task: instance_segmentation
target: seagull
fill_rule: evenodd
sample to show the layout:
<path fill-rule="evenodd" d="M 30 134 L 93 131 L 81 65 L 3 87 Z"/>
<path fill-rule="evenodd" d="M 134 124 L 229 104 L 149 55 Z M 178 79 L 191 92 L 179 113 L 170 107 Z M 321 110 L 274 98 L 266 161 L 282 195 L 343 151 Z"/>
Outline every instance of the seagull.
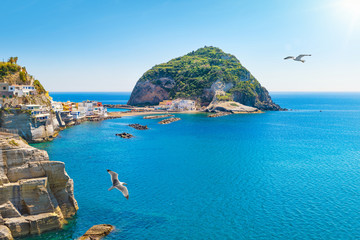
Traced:
<path fill-rule="evenodd" d="M 112 171 L 107 169 L 107 171 L 111 176 L 111 180 L 113 185 L 108 189 L 110 191 L 115 188 L 116 188 L 120 191 L 121 191 L 125 198 L 127 199 L 129 198 L 129 194 L 127 188 L 123 185 L 128 185 L 124 182 L 120 182 L 118 179 L 118 174 Z"/>
<path fill-rule="evenodd" d="M 304 63 L 306 61 L 301 59 L 302 58 L 305 56 L 311 56 L 311 54 L 302 54 L 296 57 L 296 58 L 292 56 L 287 56 L 289 57 L 284 58 L 284 60 L 293 59 L 295 61 L 300 61 Z"/>

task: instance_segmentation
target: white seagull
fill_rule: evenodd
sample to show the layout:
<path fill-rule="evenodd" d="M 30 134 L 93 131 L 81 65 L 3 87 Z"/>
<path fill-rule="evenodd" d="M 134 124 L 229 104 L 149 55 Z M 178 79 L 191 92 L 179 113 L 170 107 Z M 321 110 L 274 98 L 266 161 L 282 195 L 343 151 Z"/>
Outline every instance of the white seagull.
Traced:
<path fill-rule="evenodd" d="M 127 199 L 129 198 L 129 194 L 127 188 L 123 185 L 128 185 L 124 182 L 120 182 L 118 179 L 118 174 L 110 170 L 107 170 L 107 171 L 111 176 L 111 180 L 113 185 L 108 190 L 110 191 L 115 188 L 116 188 L 121 191 L 125 198 Z"/>
<path fill-rule="evenodd" d="M 300 61 L 304 63 L 306 61 L 301 59 L 305 56 L 311 56 L 311 54 L 302 54 L 296 57 L 296 58 L 292 56 L 287 56 L 289 57 L 284 58 L 284 60 L 293 59 L 295 61 Z"/>

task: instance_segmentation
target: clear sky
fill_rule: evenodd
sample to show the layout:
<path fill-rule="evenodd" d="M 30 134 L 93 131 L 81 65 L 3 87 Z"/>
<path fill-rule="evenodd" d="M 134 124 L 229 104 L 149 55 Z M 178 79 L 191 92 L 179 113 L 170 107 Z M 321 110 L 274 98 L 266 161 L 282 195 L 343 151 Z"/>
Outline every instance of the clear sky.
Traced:
<path fill-rule="evenodd" d="M 193 0 L 61 0 L 55 1 L 33 0 L 1 0 L 0 9 L 2 21 L 0 33 L 0 58 L 6 60 L 11 56 L 18 56 L 20 65 L 26 66 L 28 72 L 41 81 L 47 90 L 54 91 L 131 91 L 137 81 L 145 71 L 155 65 L 185 54 L 204 46 L 216 46 L 236 56 L 247 69 L 270 91 L 360 91 L 360 0 Z M 312 54 L 305 63 L 282 60 L 289 55 L 296 55 L 302 53 Z"/>

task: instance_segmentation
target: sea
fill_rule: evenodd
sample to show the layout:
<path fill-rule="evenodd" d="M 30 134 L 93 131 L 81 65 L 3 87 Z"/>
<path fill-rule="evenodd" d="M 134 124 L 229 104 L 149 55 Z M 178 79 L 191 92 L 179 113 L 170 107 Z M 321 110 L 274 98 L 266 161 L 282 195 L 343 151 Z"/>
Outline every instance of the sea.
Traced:
<path fill-rule="evenodd" d="M 51 160 L 64 162 L 69 176 L 74 180 L 75 196 L 80 207 L 76 215 L 63 230 L 45 233 L 40 236 L 27 237 L 26 240 L 65 239 L 77 239 L 95 224 L 113 224 L 117 229 L 104 239 L 155 239 L 160 240 L 179 239 L 254 239 L 258 240 L 299 239 L 360 239 L 360 93 L 306 93 L 272 92 L 272 99 L 288 111 L 230 115 L 217 118 L 208 118 L 206 113 L 192 114 L 175 114 L 182 120 L 166 125 L 158 125 L 158 119 L 147 120 L 139 116 L 126 117 L 98 122 L 88 122 L 63 130 L 54 141 L 31 145 L 48 152 Z M 125 104 L 131 93 L 54 93 L 50 95 L 57 101 L 70 101 L 97 100 L 104 103 Z M 130 195 L 127 201 L 118 190 L 107 191 L 111 184 L 107 169 L 118 172 L 120 181 L 126 182 Z M 132 123 L 148 125 L 149 130 L 141 131 L 128 127 Z M 122 139 L 114 134 L 128 131 L 136 137 L 130 139 Z"/>

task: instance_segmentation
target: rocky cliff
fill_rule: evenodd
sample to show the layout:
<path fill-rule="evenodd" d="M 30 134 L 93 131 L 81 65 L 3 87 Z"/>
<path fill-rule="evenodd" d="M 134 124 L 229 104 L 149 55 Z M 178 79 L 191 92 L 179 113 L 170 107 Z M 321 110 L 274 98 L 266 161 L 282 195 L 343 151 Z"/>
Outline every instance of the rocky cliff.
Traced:
<path fill-rule="evenodd" d="M 65 170 L 64 162 L 50 161 L 47 152 L 31 147 L 17 136 L 2 134 L 0 136 L 0 239 L 10 239 L 31 234 L 39 234 L 45 231 L 61 228 L 66 223 L 65 219 L 74 215 L 78 208 L 77 203 L 74 197 L 73 182 L 67 174 Z"/>
<path fill-rule="evenodd" d="M 0 84 L 4 83 L 13 86 L 30 85 L 35 87 L 35 91 L 31 94 L 21 96 L 12 94 L 6 94 L 7 90 L 1 89 L 0 100 L 1 107 L 0 112 L 0 127 L 13 130 L 18 132 L 18 134 L 29 142 L 38 142 L 51 140 L 57 134 L 60 129 L 59 126 L 59 122 L 54 113 L 51 112 L 51 98 L 39 81 L 27 72 L 26 68 L 16 64 L 17 58 L 10 58 L 9 62 L 0 62 Z M 21 106 L 30 105 L 38 105 L 42 106 L 42 113 L 49 114 L 49 119 L 42 121 L 38 121 L 30 111 L 21 110 Z"/>
<path fill-rule="evenodd" d="M 54 113 L 49 112 L 50 115 L 48 120 L 42 121 L 38 121 L 27 111 L 16 109 L 6 110 L 0 111 L 0 126 L 3 128 L 16 130 L 18 134 L 29 142 L 40 142 L 52 140 L 59 132 L 59 122 L 56 117 Z"/>
<path fill-rule="evenodd" d="M 201 106 L 208 106 L 214 98 L 216 94 L 216 85 L 220 83 L 224 86 L 225 93 L 229 95 L 229 100 L 233 100 L 242 104 L 254 107 L 263 110 L 281 110 L 281 107 L 273 102 L 268 92 L 245 67 L 243 67 L 238 59 L 234 56 L 230 54 L 224 53 L 221 49 L 213 47 L 204 47 L 178 58 L 173 59 L 166 63 L 160 64 L 155 66 L 143 74 L 136 84 L 133 90 L 128 105 L 157 105 L 161 100 L 180 98 L 184 98 L 196 100 Z"/>

